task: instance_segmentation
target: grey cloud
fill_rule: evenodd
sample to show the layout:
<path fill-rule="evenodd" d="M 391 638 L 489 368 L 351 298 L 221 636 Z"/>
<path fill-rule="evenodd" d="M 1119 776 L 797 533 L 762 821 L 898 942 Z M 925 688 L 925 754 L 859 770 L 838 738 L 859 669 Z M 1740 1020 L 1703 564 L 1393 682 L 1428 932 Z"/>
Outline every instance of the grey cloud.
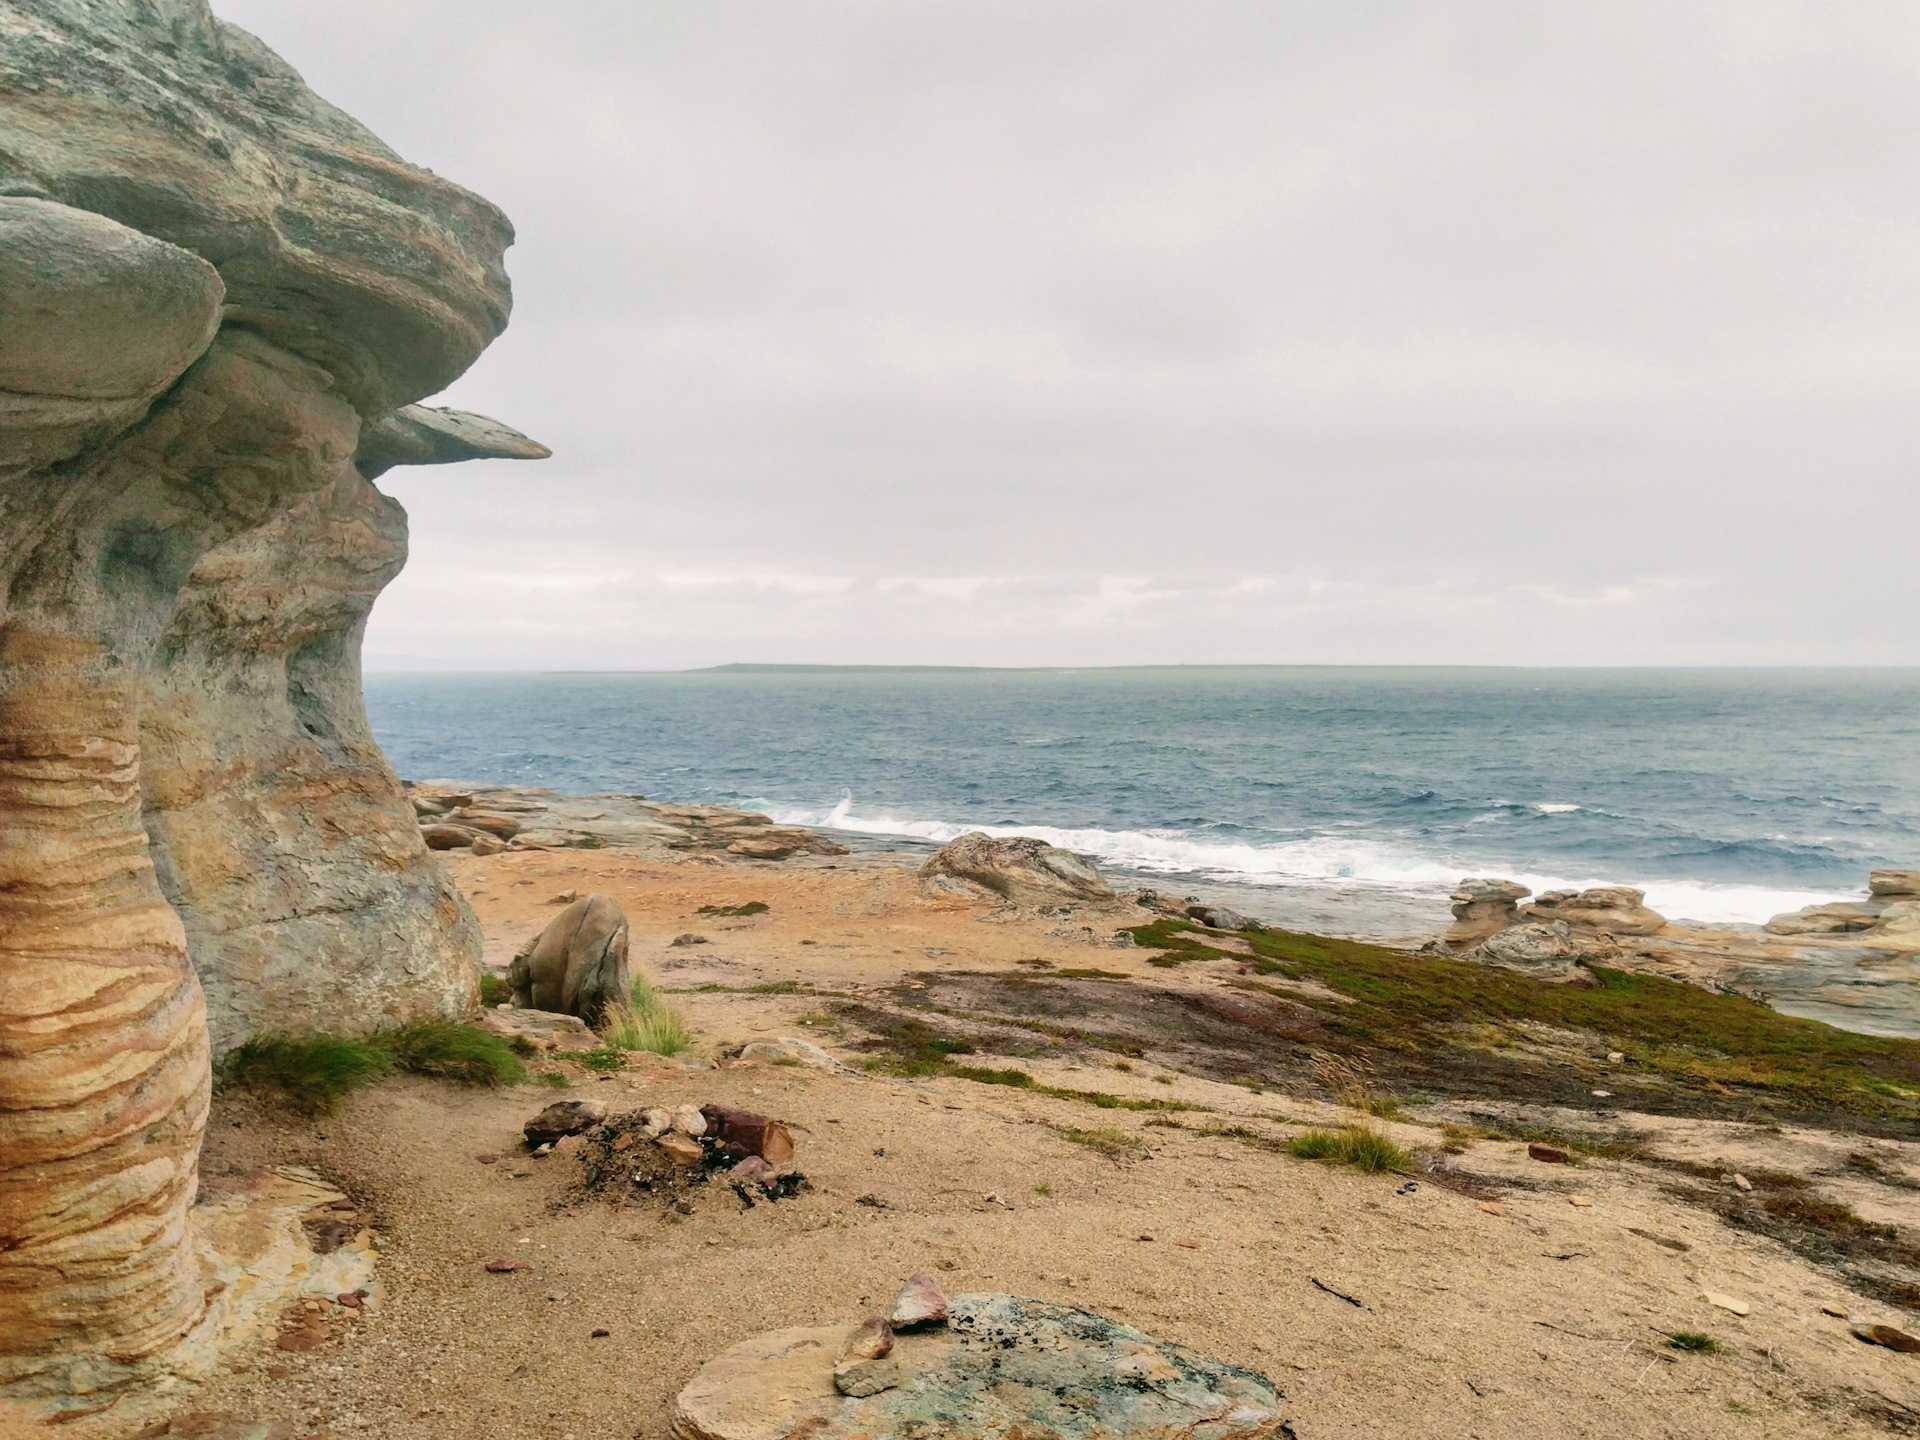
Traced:
<path fill-rule="evenodd" d="M 415 517 L 415 562 L 374 613 L 372 655 L 511 665 L 671 665 L 744 659 L 1011 663 L 1236 660 L 1918 663 L 1910 559 L 1920 381 L 1919 12 L 1899 4 L 1695 3 L 1558 7 L 1512 4 L 624 4 L 350 0 L 325 6 L 223 4 L 400 151 L 498 200 L 517 222 L 515 325 L 446 401 L 502 417 L 555 447 L 547 463 L 388 477 Z M 707 588 L 659 576 L 744 577 Z"/>

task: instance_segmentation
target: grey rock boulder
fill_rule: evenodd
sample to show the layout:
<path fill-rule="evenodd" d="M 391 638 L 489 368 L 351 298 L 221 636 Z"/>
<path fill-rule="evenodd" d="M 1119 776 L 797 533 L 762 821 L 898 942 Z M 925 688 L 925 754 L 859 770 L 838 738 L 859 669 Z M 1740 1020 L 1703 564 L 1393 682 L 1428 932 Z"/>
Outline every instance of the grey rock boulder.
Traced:
<path fill-rule="evenodd" d="M 1187 917 L 1213 929 L 1238 932 L 1260 928 L 1259 922 L 1223 905 L 1196 904 L 1186 907 L 1185 913 Z"/>
<path fill-rule="evenodd" d="M 1031 837 L 993 837 L 974 831 L 943 846 L 924 862 L 919 872 L 924 886 L 937 893 L 955 893 L 995 899 L 1021 906 L 1059 905 L 1062 901 L 1105 902 L 1116 898 L 1089 860 Z"/>
<path fill-rule="evenodd" d="M 1596 935 L 1577 936 L 1565 922 L 1557 921 L 1550 924 L 1525 923 L 1500 930 L 1463 954 L 1462 958 L 1517 971 L 1537 978 L 1557 982 L 1584 982 L 1590 978 L 1580 967 L 1581 960 L 1604 961 L 1618 952 L 1606 936 Z"/>

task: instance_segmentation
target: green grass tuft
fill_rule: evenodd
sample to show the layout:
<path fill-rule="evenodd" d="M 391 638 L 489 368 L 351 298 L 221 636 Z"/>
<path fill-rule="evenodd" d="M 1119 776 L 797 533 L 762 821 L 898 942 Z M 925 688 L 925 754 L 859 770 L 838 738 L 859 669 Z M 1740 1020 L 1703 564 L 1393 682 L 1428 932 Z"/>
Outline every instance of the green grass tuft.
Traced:
<path fill-rule="evenodd" d="M 617 1048 L 603 1047 L 597 1049 L 572 1053 L 569 1057 L 586 1069 L 604 1072 L 616 1072 L 624 1067 L 626 1052 Z"/>
<path fill-rule="evenodd" d="M 490 974 L 483 974 L 480 981 L 480 998 L 482 1005 L 491 1008 L 512 999 L 512 989 L 508 982 L 501 977 Z"/>
<path fill-rule="evenodd" d="M 234 1050 L 222 1063 L 220 1075 L 222 1083 L 279 1090 L 303 1110 L 317 1114 L 331 1110 L 346 1094 L 374 1083 L 394 1067 L 389 1053 L 365 1040 L 318 1034 L 287 1036 L 259 1036 Z"/>
<path fill-rule="evenodd" d="M 506 1040 L 471 1026 L 450 1022 L 428 1022 L 358 1038 L 319 1034 L 260 1036 L 235 1050 L 220 1066 L 221 1083 L 279 1090 L 310 1114 L 330 1111 L 350 1092 L 365 1087 L 396 1070 L 487 1086 L 522 1083 L 526 1077 L 525 1067 Z"/>
<path fill-rule="evenodd" d="M 396 1069 L 485 1087 L 520 1084 L 526 1079 L 526 1068 L 506 1039 L 468 1025 L 450 1022 L 426 1022 L 375 1035 L 374 1042 L 391 1056 Z"/>
<path fill-rule="evenodd" d="M 555 1088 L 571 1088 L 571 1082 L 565 1073 L 560 1071 L 547 1071 L 538 1075 L 538 1080 Z"/>
<path fill-rule="evenodd" d="M 1678 1350 L 1697 1353 L 1715 1353 L 1721 1349 L 1719 1342 L 1711 1336 L 1702 1333 L 1682 1331 L 1667 1333 L 1664 1342 L 1666 1346 Z"/>
<path fill-rule="evenodd" d="M 679 1012 L 657 1001 L 645 1009 L 629 1005 L 610 1006 L 602 1022 L 601 1035 L 604 1046 L 611 1050 L 649 1052 L 667 1056 L 674 1055 L 691 1048 L 692 1037 L 684 1019 Z"/>
<path fill-rule="evenodd" d="M 1069 1142 L 1090 1147 L 1115 1160 L 1137 1153 L 1145 1147 L 1139 1138 L 1115 1127 L 1100 1127 L 1085 1129 L 1069 1126 L 1053 1126 L 1055 1133 Z"/>
<path fill-rule="evenodd" d="M 1310 1129 L 1287 1142 L 1286 1151 L 1297 1158 L 1340 1164 L 1347 1164 L 1368 1173 L 1405 1171 L 1412 1167 L 1412 1157 L 1383 1134 L 1368 1127 L 1351 1125 L 1335 1129 Z"/>

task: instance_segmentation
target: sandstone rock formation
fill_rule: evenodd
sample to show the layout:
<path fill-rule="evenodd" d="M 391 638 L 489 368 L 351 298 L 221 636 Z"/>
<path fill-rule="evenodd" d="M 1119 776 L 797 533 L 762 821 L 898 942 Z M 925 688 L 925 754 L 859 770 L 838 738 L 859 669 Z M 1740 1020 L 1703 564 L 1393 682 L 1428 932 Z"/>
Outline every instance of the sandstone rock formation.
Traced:
<path fill-rule="evenodd" d="M 1089 860 L 1029 836 L 997 838 L 973 831 L 948 843 L 927 859 L 919 871 L 924 885 L 934 891 L 998 899 L 1019 906 L 1059 905 L 1064 902 L 1105 902 L 1116 898 Z"/>
<path fill-rule="evenodd" d="M 776 1440 L 800 1434 L 815 1440 L 849 1440 L 862 1436 L 1044 1436 L 1056 1440 L 1275 1440 L 1289 1434 L 1279 1389 L 1259 1374 L 1212 1360 L 1086 1310 L 1004 1295 L 966 1294 L 951 1299 L 950 1324 L 922 1333 L 896 1335 L 884 1362 L 886 1388 L 858 1396 L 839 1393 L 833 1374 L 849 1335 L 847 1325 L 781 1329 L 743 1341 L 710 1360 L 677 1396 L 671 1429 L 677 1440 Z"/>
<path fill-rule="evenodd" d="M 1644 891 L 1627 887 L 1595 887 L 1584 891 L 1562 890 L 1542 892 L 1533 903 L 1518 910 L 1521 921 L 1550 925 L 1558 922 L 1615 936 L 1636 936 L 1657 934 L 1667 926 L 1665 918 L 1644 905 Z"/>
<path fill-rule="evenodd" d="M 253 37 L 212 17 L 202 0 L 0 0 L 0 1236 L 0 1388 L 50 1395 L 139 1377 L 141 1362 L 182 1336 L 204 1306 L 186 1226 L 209 1082 L 208 999 L 221 1046 L 263 1025 L 369 1029 L 386 1019 L 467 1008 L 477 984 L 478 927 L 423 847 L 398 784 L 369 737 L 359 695 L 358 640 L 369 605 L 404 560 L 405 516 L 355 469 L 364 431 L 401 430 L 436 460 L 453 452 L 408 428 L 460 429 L 469 454 L 536 453 L 531 441 L 476 441 L 486 427 L 397 414 L 462 372 L 506 322 L 505 219 L 485 201 L 405 162 L 323 100 Z"/>
<path fill-rule="evenodd" d="M 1442 936 L 1443 943 L 1456 950 L 1464 950 L 1507 928 L 1521 923 L 1516 903 L 1531 893 L 1528 887 L 1506 880 L 1468 877 L 1461 880 L 1450 896 L 1454 923 Z"/>
<path fill-rule="evenodd" d="M 632 980 L 628 965 L 628 924 L 617 902 L 598 894 L 582 897 L 567 905 L 528 947 L 513 958 L 508 977 L 516 1006 L 577 1016 L 589 1025 L 598 1024 L 607 1006 L 627 1001 Z"/>

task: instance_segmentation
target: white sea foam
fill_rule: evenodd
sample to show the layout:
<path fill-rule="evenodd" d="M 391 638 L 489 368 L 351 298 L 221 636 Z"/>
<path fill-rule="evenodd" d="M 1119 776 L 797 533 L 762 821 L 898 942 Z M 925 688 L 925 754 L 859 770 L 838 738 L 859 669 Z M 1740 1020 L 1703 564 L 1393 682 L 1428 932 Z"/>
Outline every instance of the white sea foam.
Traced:
<path fill-rule="evenodd" d="M 1538 803 L 1533 808 L 1541 814 L 1556 814 L 1578 812 L 1582 807 L 1576 804 L 1568 803 Z"/>
<path fill-rule="evenodd" d="M 1764 886 L 1611 876 L 1577 877 L 1526 872 L 1465 855 L 1423 856 L 1362 835 L 1321 833 L 1265 844 L 1224 842 L 1170 829 L 1145 831 L 979 824 L 856 813 L 851 795 L 825 811 L 751 802 L 778 822 L 876 836 L 909 838 L 940 844 L 975 830 L 996 836 L 1029 836 L 1144 875 L 1183 874 L 1225 883 L 1349 890 L 1379 889 L 1407 896 L 1431 896 L 1438 907 L 1461 876 L 1492 874 L 1527 885 L 1535 892 L 1624 884 L 1645 890 L 1649 906 L 1670 919 L 1713 924 L 1760 924 L 1778 914 L 1809 905 L 1859 897 L 1859 892 L 1809 891 Z M 1436 908 L 1436 926 L 1444 921 L 1445 908 Z"/>

